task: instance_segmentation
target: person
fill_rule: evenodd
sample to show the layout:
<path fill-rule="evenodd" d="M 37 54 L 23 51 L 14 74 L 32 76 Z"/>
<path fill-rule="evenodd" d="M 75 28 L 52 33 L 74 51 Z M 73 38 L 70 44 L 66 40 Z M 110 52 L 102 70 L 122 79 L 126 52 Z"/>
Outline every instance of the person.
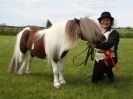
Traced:
<path fill-rule="evenodd" d="M 104 11 L 106 12 L 103 12 L 98 20 L 100 24 L 104 31 L 103 32 L 104 37 L 105 35 L 106 40 L 102 42 L 94 42 L 89 45 L 93 48 L 95 48 L 95 59 L 92 78 L 92 83 L 97 83 L 97 82 L 102 80 L 103 79 L 105 74 L 106 74 L 108 79 L 107 81 L 111 83 L 114 82 L 114 74 L 112 68 L 113 68 L 115 64 L 116 65 L 118 61 L 118 57 L 117 53 L 119 41 L 119 34 L 116 30 L 112 28 L 114 23 L 114 18 L 112 17 L 110 12 Z M 107 57 L 108 55 L 109 53 L 109 57 Z"/>

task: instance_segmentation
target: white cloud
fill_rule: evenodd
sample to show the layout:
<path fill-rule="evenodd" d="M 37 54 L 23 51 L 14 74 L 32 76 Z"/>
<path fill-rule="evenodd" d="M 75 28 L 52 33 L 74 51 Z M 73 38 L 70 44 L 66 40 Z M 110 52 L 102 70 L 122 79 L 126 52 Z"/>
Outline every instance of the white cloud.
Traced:
<path fill-rule="evenodd" d="M 133 26 L 131 23 L 131 20 L 133 16 L 131 15 L 132 11 L 129 9 L 133 9 L 130 5 L 133 1 L 131 0 L 121 1 L 123 0 L 0 0 L 0 22 L 4 22 L 5 20 L 5 23 L 13 25 L 22 25 L 33 24 L 38 25 L 42 24 L 48 19 L 52 20 L 54 22 L 74 17 L 78 17 L 79 18 L 85 16 L 89 16 L 96 20 L 100 15 L 103 11 L 110 11 L 114 17 L 118 20 L 119 25 L 123 25 L 123 22 L 124 23 L 122 19 L 124 18 L 128 20 L 130 17 L 130 21 L 126 21 L 126 22 L 124 25 L 131 25 Z M 125 13 L 127 13 L 128 11 L 128 14 L 124 14 Z M 126 15 L 127 15 L 129 16 L 127 17 Z"/>

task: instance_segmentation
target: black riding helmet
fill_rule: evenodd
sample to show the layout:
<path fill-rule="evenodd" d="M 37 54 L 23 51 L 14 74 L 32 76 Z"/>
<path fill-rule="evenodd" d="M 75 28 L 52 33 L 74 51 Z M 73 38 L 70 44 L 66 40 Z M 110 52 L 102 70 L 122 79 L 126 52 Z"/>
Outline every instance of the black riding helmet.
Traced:
<path fill-rule="evenodd" d="M 114 19 L 111 15 L 110 12 L 109 12 L 106 11 L 102 13 L 100 18 L 98 18 L 99 23 L 103 18 L 110 18 L 112 22 Z"/>

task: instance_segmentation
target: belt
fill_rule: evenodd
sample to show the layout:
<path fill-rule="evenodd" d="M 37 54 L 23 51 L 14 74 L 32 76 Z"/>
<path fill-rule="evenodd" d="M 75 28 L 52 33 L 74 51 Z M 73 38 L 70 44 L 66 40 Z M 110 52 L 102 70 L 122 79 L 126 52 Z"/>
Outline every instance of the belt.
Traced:
<path fill-rule="evenodd" d="M 95 58 L 97 61 L 102 60 L 106 58 L 105 54 L 101 52 L 102 53 L 96 52 L 95 54 Z M 113 52 L 111 57 L 115 57 L 115 53 Z"/>

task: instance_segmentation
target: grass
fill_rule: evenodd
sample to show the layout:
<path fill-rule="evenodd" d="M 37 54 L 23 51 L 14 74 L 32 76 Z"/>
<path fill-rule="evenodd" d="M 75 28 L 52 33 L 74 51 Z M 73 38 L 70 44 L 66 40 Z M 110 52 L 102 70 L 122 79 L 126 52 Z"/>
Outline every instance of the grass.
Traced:
<path fill-rule="evenodd" d="M 112 84 L 108 84 L 104 82 L 104 81 L 97 84 L 96 85 L 91 83 L 91 78 L 82 82 L 81 81 L 82 79 L 87 77 L 87 76 L 91 75 L 93 67 L 93 63 L 89 60 L 87 64 L 87 66 L 82 66 L 84 65 L 78 67 L 73 65 L 72 61 L 74 56 L 81 52 L 84 48 L 85 50 L 86 43 L 82 41 L 80 41 L 78 45 L 69 52 L 65 60 L 65 71 L 64 73 L 67 84 L 63 86 L 58 90 L 53 87 L 53 77 L 51 65 L 47 64 L 46 60 L 42 60 L 37 58 L 34 59 L 32 69 L 32 74 L 28 75 L 24 74 L 25 75 L 15 75 L 11 74 L 6 70 L 8 70 L 8 66 L 10 62 L 14 47 L 15 40 L 15 36 L 0 36 L 0 99 L 133 99 L 133 65 L 132 67 L 133 62 L 132 57 L 133 53 L 132 48 L 133 50 L 133 39 L 121 39 L 119 47 L 119 64 L 123 70 L 119 73 L 115 72 L 116 83 Z M 81 58 L 76 61 L 78 62 L 83 60 Z"/>

